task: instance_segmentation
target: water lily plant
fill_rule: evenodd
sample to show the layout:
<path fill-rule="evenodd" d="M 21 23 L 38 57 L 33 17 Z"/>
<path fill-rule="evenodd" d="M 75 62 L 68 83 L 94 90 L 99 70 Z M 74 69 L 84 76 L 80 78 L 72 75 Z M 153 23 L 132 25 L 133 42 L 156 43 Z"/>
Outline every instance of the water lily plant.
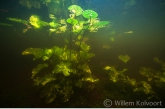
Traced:
<path fill-rule="evenodd" d="M 69 32 L 68 36 L 64 37 L 64 39 L 65 43 L 63 47 L 55 46 L 51 48 L 28 48 L 21 53 L 24 55 L 33 55 L 34 59 L 32 60 L 40 59 L 44 62 L 43 63 L 39 63 L 32 71 L 32 76 L 30 77 L 34 80 L 34 85 L 39 86 L 42 88 L 41 97 L 45 98 L 45 102 L 48 103 L 53 102 L 56 97 L 58 96 L 62 96 L 62 101 L 65 102 L 69 100 L 71 96 L 74 92 L 74 88 L 76 87 L 80 88 L 87 87 L 89 88 L 91 86 L 87 86 L 83 84 L 86 82 L 95 83 L 99 81 L 99 79 L 95 78 L 92 72 L 88 63 L 88 61 L 96 54 L 90 53 L 91 46 L 86 43 L 83 39 L 86 35 L 93 31 L 97 32 L 99 28 L 101 28 L 105 27 L 105 25 L 109 24 L 109 21 L 99 21 L 97 17 L 98 17 L 98 15 L 95 11 L 91 10 L 83 10 L 80 6 L 76 5 L 72 5 L 68 7 L 68 9 L 71 13 L 69 18 L 60 20 L 59 21 L 54 19 L 53 18 L 51 22 L 46 22 L 41 20 L 38 15 L 32 15 L 26 23 L 37 29 L 45 26 L 49 27 L 50 32 L 53 32 L 57 34 L 65 33 Z M 40 75 L 43 74 L 45 75 Z"/>

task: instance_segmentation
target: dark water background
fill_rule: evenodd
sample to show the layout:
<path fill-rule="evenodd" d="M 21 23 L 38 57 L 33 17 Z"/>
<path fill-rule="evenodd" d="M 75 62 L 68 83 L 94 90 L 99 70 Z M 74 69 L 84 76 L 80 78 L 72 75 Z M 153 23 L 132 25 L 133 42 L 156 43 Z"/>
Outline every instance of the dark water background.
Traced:
<path fill-rule="evenodd" d="M 129 69 L 126 73 L 130 77 L 135 79 L 140 80 L 139 69 L 142 67 L 149 67 L 155 70 L 161 70 L 161 66 L 152 60 L 156 57 L 165 62 L 165 0 L 138 0 L 135 5 L 124 8 L 123 4 L 127 1 L 125 0 L 91 0 L 91 9 L 95 10 L 99 15 L 99 20 L 107 20 L 111 22 L 111 28 L 106 28 L 99 30 L 99 32 L 90 34 L 88 43 L 91 45 L 91 52 L 97 55 L 89 62 L 93 74 L 101 80 L 104 80 L 100 90 L 102 92 L 107 89 L 107 91 L 113 93 L 114 87 L 120 90 L 120 84 L 116 85 L 109 83 L 109 80 L 105 81 L 106 74 L 103 69 L 106 65 L 110 65 L 115 66 L 118 70 L 122 70 L 124 67 Z M 68 107 L 72 107 L 71 105 L 75 103 L 75 99 L 76 100 L 82 101 L 75 95 L 79 96 L 83 95 L 86 100 L 92 104 L 93 103 L 96 107 L 97 100 L 100 96 L 95 92 L 91 93 L 81 91 L 72 96 L 69 103 L 63 103 L 59 101 L 61 100 L 56 100 L 54 104 L 44 104 L 43 100 L 39 98 L 39 94 L 32 85 L 31 74 L 31 70 L 36 66 L 39 61 L 32 61 L 33 56 L 24 56 L 21 54 L 24 49 L 31 47 L 38 47 L 42 48 L 47 47 L 47 48 L 52 47 L 52 43 L 50 41 L 47 30 L 42 30 L 38 31 L 34 30 L 30 30 L 24 34 L 22 33 L 22 29 L 26 27 L 18 23 L 12 22 L 5 19 L 8 17 L 14 17 L 23 19 L 27 20 L 31 14 L 36 14 L 42 16 L 43 20 L 48 20 L 48 14 L 45 6 L 41 10 L 33 9 L 29 10 L 25 7 L 20 6 L 18 0 L 0 0 L 0 22 L 7 23 L 11 23 L 15 26 L 12 27 L 0 26 L 0 69 L 0 107 Z M 132 58 L 125 64 L 117 58 L 121 54 L 127 54 Z M 165 102 L 164 89 L 156 89 L 161 100 Z M 111 30 L 115 30 L 115 41 L 110 43 L 109 39 Z M 61 41 L 59 37 L 54 36 L 53 39 L 55 45 L 61 45 L 60 40 Z M 105 44 L 112 46 L 112 49 L 104 49 L 101 47 Z M 121 92 L 119 90 L 118 94 L 122 96 L 123 94 L 128 95 L 127 93 Z M 133 34 L 123 34 L 128 31 L 133 31 Z M 99 107 L 104 107 L 102 103 L 104 101 L 100 101 Z M 108 82 L 110 86 L 106 86 Z M 78 105 L 82 108 L 84 106 Z"/>

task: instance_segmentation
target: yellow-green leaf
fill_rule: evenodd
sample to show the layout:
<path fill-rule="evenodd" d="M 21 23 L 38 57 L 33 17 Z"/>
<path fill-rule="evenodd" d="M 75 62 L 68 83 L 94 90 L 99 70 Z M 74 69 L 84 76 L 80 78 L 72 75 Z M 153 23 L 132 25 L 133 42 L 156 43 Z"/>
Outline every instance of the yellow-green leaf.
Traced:
<path fill-rule="evenodd" d="M 32 71 L 32 77 L 30 78 L 34 78 L 35 75 L 41 70 L 46 67 L 48 67 L 48 64 L 44 63 L 45 64 L 38 64 Z"/>

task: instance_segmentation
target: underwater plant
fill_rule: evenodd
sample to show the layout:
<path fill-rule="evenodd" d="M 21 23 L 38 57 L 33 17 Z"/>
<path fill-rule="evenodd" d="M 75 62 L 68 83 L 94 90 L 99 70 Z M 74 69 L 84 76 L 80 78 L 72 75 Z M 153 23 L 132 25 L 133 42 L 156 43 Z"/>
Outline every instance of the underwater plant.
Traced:
<path fill-rule="evenodd" d="M 120 80 L 125 80 L 125 77 L 123 73 L 128 70 L 126 69 L 121 70 L 123 71 L 118 71 L 114 68 L 116 67 L 111 66 L 113 67 L 107 66 L 103 69 L 111 71 L 109 72 L 110 80 L 114 82 L 116 82 Z"/>
<path fill-rule="evenodd" d="M 32 0 L 20 0 L 20 2 L 19 3 L 23 6 L 27 7 L 29 9 L 33 8 L 40 9 L 41 7 L 41 6 L 40 2 L 39 2 L 35 0 L 36 1 Z"/>
<path fill-rule="evenodd" d="M 120 55 L 117 57 L 125 63 L 127 63 L 129 61 L 130 57 L 127 55 Z"/>
<path fill-rule="evenodd" d="M 128 75 L 127 77 L 123 72 L 127 71 L 127 70 L 125 67 L 122 71 L 118 71 L 114 68 L 116 67 L 110 66 L 106 66 L 105 65 L 104 70 L 110 71 L 108 73 L 111 81 L 115 82 L 120 81 L 122 81 L 126 83 L 131 85 L 133 89 L 133 92 L 141 92 L 145 93 L 148 97 L 147 99 L 149 99 L 154 98 L 159 99 L 159 98 L 156 93 L 152 87 L 153 84 L 156 84 L 157 87 L 164 89 L 165 85 L 164 82 L 165 84 L 165 62 L 162 61 L 157 58 L 154 58 L 154 60 L 157 64 L 158 63 L 162 65 L 162 71 L 156 71 L 151 68 L 141 67 L 139 71 L 140 75 L 142 75 L 143 78 L 144 79 L 139 81 L 135 79 L 131 79 Z"/>
<path fill-rule="evenodd" d="M 107 21 L 100 21 L 98 18 L 98 13 L 92 10 L 83 10 L 80 6 L 76 5 L 72 5 L 68 7 L 68 12 L 66 7 L 69 3 L 67 4 L 68 0 L 42 0 L 40 1 L 48 7 L 50 22 L 43 21 L 39 16 L 34 14 L 30 16 L 29 20 L 24 20 L 17 18 L 6 18 L 9 20 L 15 22 L 21 23 L 27 26 L 27 28 L 23 29 L 23 33 L 27 32 L 29 28 L 39 29 L 43 29 L 45 27 L 49 29 L 50 35 L 53 33 L 63 36 L 63 46 L 58 46 L 54 45 L 49 48 L 28 48 L 23 51 L 21 55 L 32 55 L 34 56 L 33 60 L 40 60 L 38 64 L 32 69 L 32 73 L 31 78 L 33 81 L 35 86 L 39 87 L 41 90 L 41 98 L 45 98 L 45 103 L 51 103 L 56 99 L 61 97 L 62 102 L 67 102 L 75 92 L 77 88 L 82 89 L 87 89 L 91 88 L 92 89 L 95 84 L 100 80 L 94 76 L 92 72 L 88 63 L 91 58 L 96 55 L 90 52 L 91 46 L 84 41 L 85 38 L 89 38 L 86 36 L 92 32 L 97 32 L 101 28 L 103 28 L 111 22 Z M 160 83 L 165 83 L 165 66 L 164 62 L 159 60 L 160 59 L 155 58 L 156 62 L 162 65 L 162 71 L 156 72 L 150 68 L 144 68 L 146 67 L 141 68 L 139 72 L 144 77 L 148 79 L 146 80 L 138 81 L 125 75 L 125 72 L 129 69 L 125 68 L 118 71 L 116 67 L 112 66 L 107 66 L 103 69 L 108 70 L 109 80 L 116 84 L 119 80 L 132 86 L 133 92 L 142 92 L 148 95 L 152 95 L 155 93 L 152 87 L 151 82 L 155 82 L 161 85 L 162 89 L 165 86 Z M 22 4 L 25 3 L 30 3 L 25 5 L 29 9 L 33 7 L 38 9 L 40 5 L 35 6 L 33 0 L 21 0 Z M 125 63 L 129 62 L 130 57 L 127 55 L 120 55 L 118 58 Z M 103 44 L 103 48 L 107 49 L 111 49 L 111 46 Z M 111 36 L 109 39 L 112 42 L 114 42 L 115 38 Z M 3 23 L 1 23 L 0 25 L 13 26 Z M 59 16 L 62 12 L 63 10 L 65 15 Z M 109 34 L 113 35 L 116 33 L 113 31 Z M 60 34 L 63 33 L 64 35 Z"/>
<path fill-rule="evenodd" d="M 154 83 L 160 88 L 165 89 L 164 86 L 165 88 L 165 83 L 164 85 L 165 81 L 165 62 L 162 61 L 157 58 L 154 58 L 154 61 L 162 66 L 162 70 L 160 71 L 156 71 L 151 68 L 141 67 L 140 71 L 139 71 L 142 76 L 147 78 L 148 81 Z"/>
<path fill-rule="evenodd" d="M 0 25 L 5 26 L 13 26 L 13 25 L 5 23 L 1 23 L 0 21 Z"/>
<path fill-rule="evenodd" d="M 79 58 L 78 56 L 79 52 L 73 50 L 71 51 L 72 53 L 70 58 L 70 50 L 66 48 L 54 46 L 54 47 L 50 49 L 30 48 L 29 48 L 22 52 L 23 55 L 27 55 L 31 54 L 34 55 L 34 60 L 41 58 L 44 62 L 42 64 L 38 64 L 32 71 L 32 78 L 34 82 L 34 85 L 38 86 L 42 86 L 41 98 L 42 97 L 46 98 L 45 99 L 45 102 L 48 103 L 52 102 L 56 97 L 59 93 L 62 97 L 63 95 L 62 101 L 64 102 L 68 101 L 70 97 L 73 92 L 74 87 L 78 87 L 81 88 L 83 84 L 83 82 L 91 82 L 93 83 L 98 81 L 98 79 L 93 76 L 90 69 L 88 64 L 87 63 L 87 62 L 90 58 L 94 56 L 94 55 L 95 54 L 82 51 L 80 51 L 81 59 L 82 60 L 77 59 Z M 39 72 L 42 72 L 43 69 L 47 69 L 49 70 L 51 66 L 53 67 L 49 73 L 45 71 L 45 75 L 41 76 L 39 76 Z M 55 57 L 57 58 L 52 58 Z"/>
<path fill-rule="evenodd" d="M 108 73 L 111 81 L 113 81 L 115 83 L 119 81 L 123 81 L 123 82 L 131 85 L 133 89 L 132 88 L 133 92 L 143 92 L 150 97 L 147 98 L 151 99 L 150 98 L 154 97 L 158 98 L 157 97 L 155 94 L 155 93 L 152 88 L 150 84 L 145 81 L 138 81 L 134 79 L 132 79 L 125 75 L 124 72 L 128 70 L 125 68 L 121 71 L 118 71 L 114 68 L 116 67 L 111 66 L 110 68 L 110 66 L 106 66 L 104 69 L 108 71 L 111 71 L 109 72 Z"/>
<path fill-rule="evenodd" d="M 71 8 L 74 8 L 74 5 L 71 4 L 74 4 L 79 5 L 78 2 L 79 1 L 81 0 L 19 0 L 20 2 L 19 1 L 20 5 L 21 5 L 28 8 L 29 9 L 35 8 L 36 9 L 40 9 L 43 7 L 41 6 L 46 6 L 48 9 L 48 13 L 50 14 L 54 14 L 55 16 L 60 18 L 61 16 L 63 17 L 67 17 L 68 15 L 67 7 L 71 6 Z M 88 7 L 90 3 L 91 2 L 85 2 Z M 76 7 L 75 10 L 76 10 L 80 9 Z"/>
<path fill-rule="evenodd" d="M 38 29 L 46 27 L 50 27 L 49 28 L 50 33 L 55 33 L 57 34 L 64 33 L 68 34 L 64 37 L 64 44 L 62 47 L 56 46 L 51 47 L 53 48 L 28 48 L 23 51 L 21 55 L 32 55 L 34 56 L 33 60 L 37 60 L 41 59 L 42 63 L 40 63 L 32 70 L 32 74 L 31 79 L 33 79 L 34 85 L 35 85 L 41 88 L 41 98 L 45 98 L 45 102 L 48 103 L 53 102 L 57 96 L 62 97 L 61 101 L 65 102 L 69 101 L 70 98 L 73 93 L 75 88 L 86 88 L 86 89 L 90 88 L 92 89 L 94 84 L 100 80 L 94 77 L 90 68 L 88 62 L 95 54 L 89 52 L 91 48 L 83 39 L 91 32 L 97 32 L 98 29 L 105 27 L 105 25 L 109 24 L 109 21 L 101 21 L 97 19 L 98 14 L 92 10 L 87 10 L 83 11 L 81 7 L 77 5 L 72 5 L 67 8 L 71 13 L 69 17 L 70 18 L 58 20 L 51 15 L 52 22 L 46 22 L 40 19 L 39 15 L 31 15 L 28 21 L 16 18 L 7 18 L 8 20 L 21 23 L 27 26 L 27 29 L 23 29 L 23 34 L 30 28 Z M 49 0 L 44 2 L 49 3 Z M 90 83 L 92 84 L 85 84 Z"/>

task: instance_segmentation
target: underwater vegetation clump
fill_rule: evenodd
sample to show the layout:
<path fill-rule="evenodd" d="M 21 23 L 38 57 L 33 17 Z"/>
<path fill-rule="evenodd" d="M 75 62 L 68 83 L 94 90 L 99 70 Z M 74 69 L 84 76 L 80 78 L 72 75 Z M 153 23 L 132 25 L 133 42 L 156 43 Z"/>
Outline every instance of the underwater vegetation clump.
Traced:
<path fill-rule="evenodd" d="M 133 92 L 143 92 L 147 95 L 150 96 L 146 99 L 150 99 L 154 97 L 157 99 L 159 99 L 155 91 L 153 90 L 152 85 L 152 84 L 156 84 L 156 86 L 160 88 L 165 89 L 164 86 L 165 88 L 164 82 L 165 84 L 165 62 L 162 61 L 157 58 L 154 58 L 154 60 L 157 64 L 158 63 L 162 65 L 162 71 L 156 71 L 151 68 L 141 67 L 139 71 L 139 72 L 142 76 L 143 78 L 144 76 L 143 80 L 139 81 L 138 81 L 135 79 L 130 79 L 130 77 L 129 77 L 124 74 L 128 69 L 124 68 L 122 71 L 118 71 L 114 68 L 116 67 L 111 66 L 107 66 L 103 69 L 109 71 L 108 73 L 111 81 L 115 82 L 120 81 L 122 81 L 126 83 L 131 85 L 133 88 Z"/>
<path fill-rule="evenodd" d="M 38 64 L 32 71 L 32 76 L 30 77 L 34 80 L 34 85 L 38 86 L 42 89 L 41 94 L 41 98 L 45 98 L 45 102 L 48 103 L 53 102 L 57 96 L 61 96 L 63 102 L 67 102 L 70 98 L 74 91 L 75 87 L 89 89 L 89 88 L 93 89 L 94 84 L 100 80 L 93 75 L 88 62 L 95 54 L 88 52 L 92 48 L 82 40 L 91 32 L 97 32 L 99 28 L 105 27 L 105 25 L 109 24 L 109 21 L 101 21 L 97 19 L 98 15 L 96 11 L 90 10 L 83 10 L 80 6 L 76 5 L 72 5 L 67 8 L 70 12 L 69 18 L 65 19 L 65 18 L 58 20 L 52 15 L 51 16 L 52 22 L 46 22 L 40 19 L 39 15 L 31 15 L 28 21 L 16 18 L 7 18 L 8 20 L 21 23 L 27 26 L 27 28 L 23 29 L 23 33 L 27 32 L 31 28 L 37 29 L 47 27 L 49 27 L 50 34 L 53 33 L 59 34 L 61 33 L 65 33 L 68 35 L 64 37 L 64 43 L 63 47 L 55 46 L 51 48 L 28 48 L 22 52 L 22 55 L 32 55 L 34 56 L 33 60 L 40 59 L 44 62 Z M 88 85 L 84 83 L 92 83 Z M 29 7 L 31 6 L 26 6 Z"/>
<path fill-rule="evenodd" d="M 95 88 L 96 84 L 102 80 L 97 79 L 92 72 L 91 68 L 88 62 L 96 55 L 90 51 L 92 47 L 84 40 L 89 40 L 88 35 L 92 32 L 98 32 L 99 29 L 105 27 L 111 23 L 108 21 L 100 21 L 98 17 L 98 13 L 93 10 L 85 10 L 81 7 L 77 5 L 71 5 L 75 0 L 68 1 L 66 0 L 40 0 L 40 2 L 48 7 L 50 21 L 44 21 L 40 16 L 33 14 L 26 20 L 21 19 L 17 18 L 8 17 L 7 19 L 13 22 L 21 23 L 27 27 L 21 32 L 26 33 L 30 29 L 40 30 L 43 29 L 47 29 L 51 38 L 53 33 L 63 36 L 62 37 L 62 42 L 61 46 L 54 45 L 49 48 L 43 47 L 45 48 L 26 48 L 22 53 L 22 55 L 33 55 L 33 61 L 40 60 L 38 64 L 32 69 L 31 79 L 33 80 L 34 85 L 40 88 L 41 94 L 40 98 L 44 98 L 46 103 L 52 103 L 56 98 L 61 98 L 61 101 L 65 102 L 69 101 L 73 94 L 78 90 L 74 89 L 86 90 L 90 90 Z M 115 85 L 120 81 L 130 87 L 133 93 L 143 93 L 147 95 L 148 99 L 150 99 L 153 97 L 158 98 L 156 93 L 152 85 L 156 84 L 157 87 L 165 89 L 164 81 L 165 83 L 165 63 L 157 58 L 154 58 L 154 61 L 162 65 L 162 71 L 156 71 L 151 68 L 141 67 L 139 71 L 140 75 L 140 80 L 131 77 L 127 75 L 129 68 L 123 68 L 121 69 L 117 67 L 112 65 L 108 65 L 104 67 L 105 72 L 108 76 L 101 81 L 109 79 L 111 83 Z M 28 8 L 28 9 L 35 8 L 40 9 L 41 7 L 40 3 L 35 0 L 20 0 L 20 4 Z M 117 58 L 123 62 L 125 67 L 130 59 L 130 55 L 119 55 Z M 115 43 L 116 39 L 114 30 L 110 32 L 110 36 L 108 39 L 111 43 Z M 108 44 L 103 44 L 102 48 L 108 50 L 113 49 L 114 48 Z M 5 26 L 14 26 L 7 23 L 0 23 L 0 25 Z M 131 34 L 133 31 L 129 31 L 125 33 Z M 105 89 L 99 89 L 97 85 L 99 91 Z M 118 90 L 116 87 L 113 89 Z"/>
<path fill-rule="evenodd" d="M 119 80 L 123 80 L 125 77 L 123 73 L 128 70 L 126 69 L 121 70 L 123 71 L 118 71 L 114 68 L 116 67 L 111 66 L 113 67 L 107 66 L 103 69 L 108 70 L 111 72 L 109 73 L 110 79 L 111 81 L 116 82 Z"/>
<path fill-rule="evenodd" d="M 50 49 L 30 48 L 29 48 L 22 52 L 23 55 L 27 55 L 31 54 L 34 55 L 34 60 L 37 59 L 41 58 L 43 61 L 43 63 L 42 64 L 38 64 L 32 71 L 32 78 L 34 82 L 34 85 L 39 86 L 41 85 L 43 90 L 41 96 L 42 97 L 46 98 L 46 103 L 50 103 L 51 102 L 55 99 L 58 94 L 63 95 L 62 101 L 66 102 L 67 101 L 68 101 L 73 92 L 74 87 L 77 87 L 82 88 L 83 86 L 83 82 L 91 82 L 93 83 L 98 81 L 98 79 L 93 76 L 90 69 L 88 64 L 87 63 L 87 62 L 90 58 L 94 56 L 94 55 L 95 54 L 82 51 L 80 51 L 80 55 L 82 56 L 80 61 L 78 56 L 79 52 L 72 50 L 70 51 L 69 49 L 56 46 L 54 46 L 54 47 Z M 44 76 L 38 76 L 39 72 L 49 67 L 49 66 L 53 66 L 53 67 L 49 73 L 47 71 Z M 70 56 L 70 52 L 72 52 L 71 57 Z M 53 57 L 57 57 L 58 58 L 53 58 Z"/>
<path fill-rule="evenodd" d="M 145 77 L 147 78 L 148 82 L 153 82 L 160 88 L 165 89 L 165 84 L 164 86 L 165 80 L 165 62 L 162 61 L 157 58 L 154 58 L 154 61 L 162 66 L 162 70 L 160 71 L 156 71 L 151 68 L 147 68 L 143 67 L 140 69 L 140 74 Z"/>

